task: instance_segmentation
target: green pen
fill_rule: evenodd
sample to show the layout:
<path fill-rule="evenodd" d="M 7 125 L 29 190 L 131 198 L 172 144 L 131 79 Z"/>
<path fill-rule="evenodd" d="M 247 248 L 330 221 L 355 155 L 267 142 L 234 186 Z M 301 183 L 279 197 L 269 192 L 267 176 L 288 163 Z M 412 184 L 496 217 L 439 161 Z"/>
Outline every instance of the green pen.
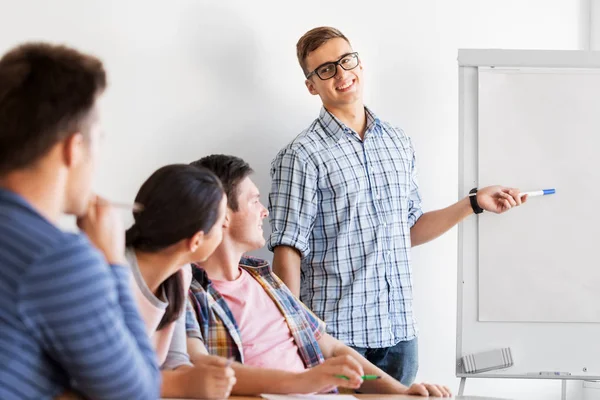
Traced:
<path fill-rule="evenodd" d="M 380 379 L 381 377 L 382 376 L 374 375 L 364 375 L 361 377 L 363 381 L 374 380 Z M 347 380 L 349 380 L 350 379 L 346 376 L 342 375 L 335 375 L 335 377 Z"/>

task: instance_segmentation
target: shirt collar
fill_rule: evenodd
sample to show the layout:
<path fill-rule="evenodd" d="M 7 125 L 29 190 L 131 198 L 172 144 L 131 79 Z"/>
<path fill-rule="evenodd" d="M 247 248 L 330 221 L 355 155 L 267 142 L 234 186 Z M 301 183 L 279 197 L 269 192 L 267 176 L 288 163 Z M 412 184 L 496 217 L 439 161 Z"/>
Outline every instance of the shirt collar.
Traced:
<path fill-rule="evenodd" d="M 331 113 L 323 106 L 322 107 L 318 119 L 325 132 L 338 141 L 346 134 L 358 136 L 352 129 L 348 127 L 341 121 Z M 382 132 L 382 129 L 374 129 L 382 124 L 379 119 L 369 108 L 365 106 L 365 110 L 367 122 L 365 133 L 365 137 L 371 133 L 375 133 Z"/>
<path fill-rule="evenodd" d="M 243 256 L 240 261 L 239 264 L 240 267 L 263 276 L 267 275 L 271 273 L 271 268 L 269 262 L 265 260 L 258 258 L 247 256 Z M 193 276 L 196 281 L 206 290 L 211 282 L 206 272 L 201 265 L 193 264 Z"/>

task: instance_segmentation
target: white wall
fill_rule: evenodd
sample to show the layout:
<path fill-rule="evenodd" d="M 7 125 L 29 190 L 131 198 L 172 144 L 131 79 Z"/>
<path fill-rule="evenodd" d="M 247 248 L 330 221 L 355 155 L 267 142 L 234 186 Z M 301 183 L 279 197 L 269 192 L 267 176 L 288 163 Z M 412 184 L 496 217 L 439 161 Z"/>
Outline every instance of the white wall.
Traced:
<path fill-rule="evenodd" d="M 589 27 L 589 34 L 587 38 L 589 41 L 589 50 L 593 50 L 595 51 L 600 50 L 600 0 L 586 0 L 583 4 L 582 10 L 585 9 L 590 17 L 588 21 Z"/>
<path fill-rule="evenodd" d="M 167 163 L 188 162 L 214 152 L 231 153 L 245 158 L 256 170 L 255 178 L 265 201 L 270 185 L 268 170 L 273 155 L 316 117 L 321 103 L 307 93 L 295 56 L 295 42 L 308 29 L 323 24 L 339 27 L 352 41 L 365 66 L 367 103 L 383 118 L 402 126 L 412 137 L 417 150 L 422 192 L 427 210 L 443 207 L 457 200 L 457 48 L 505 48 L 576 49 L 580 44 L 581 8 L 578 0 L 501 0 L 353 1 L 338 2 L 224 1 L 176 0 L 168 2 L 126 0 L 80 1 L 76 0 L 28 1 L 0 0 L 0 52 L 24 40 L 37 39 L 64 42 L 99 55 L 106 63 L 111 81 L 104 105 L 107 136 L 97 190 L 115 200 L 132 200 L 140 184 L 154 169 Z M 456 390 L 459 382 L 454 378 L 456 291 L 456 230 L 433 242 L 415 250 L 416 311 L 420 324 L 420 380 L 444 382 Z M 558 383 L 469 381 L 466 393 L 536 399 L 559 398 Z M 266 250 L 257 254 L 271 258 Z"/>

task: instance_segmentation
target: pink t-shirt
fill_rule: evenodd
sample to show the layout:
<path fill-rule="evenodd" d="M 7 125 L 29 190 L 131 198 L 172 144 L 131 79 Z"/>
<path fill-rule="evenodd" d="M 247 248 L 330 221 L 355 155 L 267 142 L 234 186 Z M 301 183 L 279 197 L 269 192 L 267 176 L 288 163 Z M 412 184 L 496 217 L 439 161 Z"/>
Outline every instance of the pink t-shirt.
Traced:
<path fill-rule="evenodd" d="M 282 313 L 272 299 L 259 283 L 245 269 L 240 269 L 241 275 L 234 281 L 224 281 L 210 280 L 227 303 L 235 319 L 241 334 L 245 364 L 257 367 L 280 369 L 292 372 L 299 372 L 306 369 L 298 351 L 298 348 Z"/>

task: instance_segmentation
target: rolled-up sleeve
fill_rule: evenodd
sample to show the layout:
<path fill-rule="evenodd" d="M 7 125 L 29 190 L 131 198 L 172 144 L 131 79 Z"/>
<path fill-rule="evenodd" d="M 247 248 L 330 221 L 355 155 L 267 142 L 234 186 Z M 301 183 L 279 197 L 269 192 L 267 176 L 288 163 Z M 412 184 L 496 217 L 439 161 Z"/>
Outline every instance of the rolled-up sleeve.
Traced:
<path fill-rule="evenodd" d="M 270 221 L 272 232 L 268 241 L 268 248 L 272 251 L 276 246 L 284 245 L 296 248 L 304 258 L 310 253 L 309 244 L 309 239 L 316 216 L 317 210 L 317 170 L 307 157 L 303 156 L 296 150 L 287 148 L 281 151 L 272 162 L 271 169 L 272 183 L 268 206 L 270 215 Z"/>
<path fill-rule="evenodd" d="M 419 218 L 423 215 L 422 206 L 422 202 L 421 197 L 419 191 L 418 180 L 418 176 L 416 164 L 416 158 L 414 149 L 412 145 L 412 141 L 409 139 L 411 154 L 412 152 L 412 157 L 410 179 L 410 190 L 408 203 L 409 207 L 408 214 L 408 223 L 410 228 L 412 228 Z"/>

